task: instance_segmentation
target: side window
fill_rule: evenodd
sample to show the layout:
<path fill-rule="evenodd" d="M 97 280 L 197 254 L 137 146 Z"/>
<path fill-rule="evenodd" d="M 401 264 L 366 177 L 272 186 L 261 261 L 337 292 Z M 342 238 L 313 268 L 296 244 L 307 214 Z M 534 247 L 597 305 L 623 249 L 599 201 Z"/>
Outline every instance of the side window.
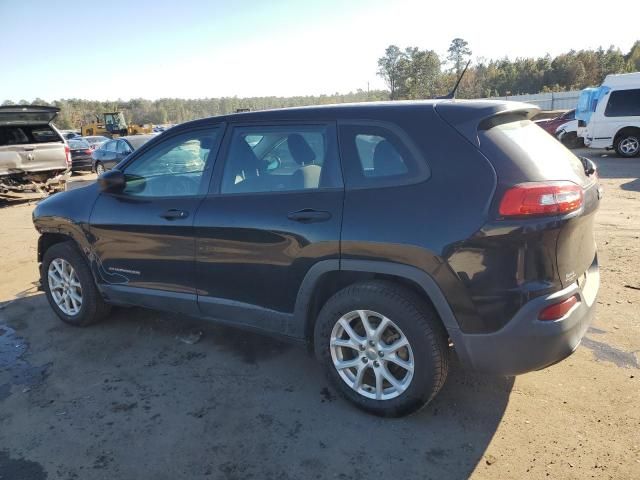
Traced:
<path fill-rule="evenodd" d="M 51 127 L 45 126 L 47 127 L 37 127 L 32 129 L 31 132 L 33 138 L 36 143 L 45 143 L 58 142 L 61 140 L 55 131 Z"/>
<path fill-rule="evenodd" d="M 123 140 L 119 140 L 115 143 L 117 143 L 116 152 L 122 154 L 126 153 L 131 151 L 131 149 L 127 143 Z"/>
<path fill-rule="evenodd" d="M 106 143 L 104 147 L 104 150 L 108 152 L 116 152 L 116 146 L 117 142 L 115 141 L 110 141 Z"/>
<path fill-rule="evenodd" d="M 407 141 L 390 129 L 376 125 L 366 125 L 346 124 L 340 126 L 340 142 L 346 183 L 348 187 L 369 187 L 404 184 L 428 178 L 428 167 L 417 151 L 410 146 Z"/>
<path fill-rule="evenodd" d="M 6 145 L 13 145 L 26 144 L 30 143 L 29 139 L 23 128 L 10 126 L 5 128 L 5 133 L 6 139 L 3 143 Z"/>
<path fill-rule="evenodd" d="M 333 187 L 339 185 L 338 169 L 335 142 L 335 129 L 324 125 L 309 126 L 236 127 L 233 133 L 222 176 L 221 193 L 244 193 L 282 191 L 292 191 Z"/>
<path fill-rule="evenodd" d="M 216 152 L 219 139 L 219 128 L 210 128 L 186 132 L 169 138 L 143 153 L 126 166 L 124 170 L 126 181 L 125 194 L 148 197 L 187 196 L 197 195 L 200 191 L 205 169 L 211 152 Z"/>
<path fill-rule="evenodd" d="M 610 117 L 635 116 L 640 116 L 640 89 L 633 89 L 629 90 L 623 90 L 613 91 L 610 95 L 605 111 L 605 116 Z"/>

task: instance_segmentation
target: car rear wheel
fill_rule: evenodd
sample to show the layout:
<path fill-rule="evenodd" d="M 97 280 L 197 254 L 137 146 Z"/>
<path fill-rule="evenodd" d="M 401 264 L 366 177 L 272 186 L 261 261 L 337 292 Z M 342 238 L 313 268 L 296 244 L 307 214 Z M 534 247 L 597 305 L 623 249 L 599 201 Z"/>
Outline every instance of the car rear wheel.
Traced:
<path fill-rule="evenodd" d="M 102 175 L 105 171 L 105 169 L 102 163 L 101 162 L 97 162 L 95 168 L 97 176 L 98 175 Z"/>
<path fill-rule="evenodd" d="M 399 416 L 411 413 L 425 406 L 437 393 L 444 383 L 448 369 L 448 349 L 447 336 L 433 308 L 412 291 L 386 281 L 371 281 L 350 286 L 332 296 L 322 308 L 315 326 L 314 344 L 316 355 L 325 368 L 329 380 L 342 395 L 362 409 L 381 416 Z"/>
<path fill-rule="evenodd" d="M 634 157 L 640 154 L 640 134 L 630 133 L 626 133 L 628 134 L 623 134 L 618 137 L 614 146 L 617 154 L 623 157 L 629 158 Z"/>
<path fill-rule="evenodd" d="M 96 287 L 92 275 L 86 262 L 72 242 L 63 242 L 51 246 L 45 253 L 41 268 L 41 283 L 44 289 L 48 300 L 55 313 L 65 322 L 75 326 L 86 326 L 98 322 L 107 316 L 111 307 L 105 302 Z"/>

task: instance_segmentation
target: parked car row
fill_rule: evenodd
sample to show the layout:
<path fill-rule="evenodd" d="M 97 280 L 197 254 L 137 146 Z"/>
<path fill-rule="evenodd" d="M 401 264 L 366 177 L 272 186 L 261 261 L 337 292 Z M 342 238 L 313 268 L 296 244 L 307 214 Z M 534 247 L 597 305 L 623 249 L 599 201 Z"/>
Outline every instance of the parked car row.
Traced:
<path fill-rule="evenodd" d="M 615 150 L 619 156 L 628 158 L 640 156 L 640 72 L 635 73 L 608 75 L 601 86 L 585 88 L 581 91 L 576 109 L 569 110 L 556 117 L 537 121 L 536 124 L 555 137 L 568 148 L 578 148 L 586 146 L 592 148 Z"/>
<path fill-rule="evenodd" d="M 156 135 L 151 134 L 145 135 L 137 135 L 121 137 L 116 139 L 109 140 L 101 144 L 99 148 L 92 152 L 92 157 L 91 170 L 100 175 L 106 171 L 114 167 L 130 154 L 139 148 Z"/>
<path fill-rule="evenodd" d="M 98 173 L 99 175 L 111 169 L 131 153 L 155 136 L 153 133 L 146 135 L 137 135 L 121 137 L 113 139 L 103 136 L 90 136 L 84 137 L 76 135 L 71 138 L 67 139 L 71 157 L 71 171 L 90 171 Z"/>

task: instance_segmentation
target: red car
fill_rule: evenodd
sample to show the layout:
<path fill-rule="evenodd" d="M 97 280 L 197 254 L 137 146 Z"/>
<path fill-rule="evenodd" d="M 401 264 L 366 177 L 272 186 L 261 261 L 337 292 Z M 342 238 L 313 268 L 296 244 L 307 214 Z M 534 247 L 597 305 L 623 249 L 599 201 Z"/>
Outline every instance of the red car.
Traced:
<path fill-rule="evenodd" d="M 555 137 L 556 131 L 559 126 L 572 120 L 575 120 L 575 108 L 557 116 L 550 119 L 539 120 L 535 122 L 536 124 Z"/>

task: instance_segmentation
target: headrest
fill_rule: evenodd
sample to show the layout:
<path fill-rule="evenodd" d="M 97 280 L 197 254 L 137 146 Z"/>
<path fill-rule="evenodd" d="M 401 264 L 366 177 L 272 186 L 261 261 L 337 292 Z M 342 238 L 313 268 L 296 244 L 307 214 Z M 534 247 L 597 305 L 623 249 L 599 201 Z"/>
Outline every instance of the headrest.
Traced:
<path fill-rule="evenodd" d="M 381 140 L 376 146 L 374 152 L 373 159 L 374 175 L 379 176 L 396 175 L 408 172 L 407 169 L 404 162 L 394 146 L 388 140 Z"/>
<path fill-rule="evenodd" d="M 295 162 L 301 165 L 305 165 L 312 164 L 316 157 L 316 155 L 302 135 L 295 133 L 289 135 L 287 138 L 287 142 L 289 150 Z"/>
<path fill-rule="evenodd" d="M 235 147 L 231 154 L 235 157 L 234 164 L 244 171 L 245 177 L 256 177 L 259 166 L 259 160 L 244 138 L 242 138 L 239 142 L 235 143 Z"/>

